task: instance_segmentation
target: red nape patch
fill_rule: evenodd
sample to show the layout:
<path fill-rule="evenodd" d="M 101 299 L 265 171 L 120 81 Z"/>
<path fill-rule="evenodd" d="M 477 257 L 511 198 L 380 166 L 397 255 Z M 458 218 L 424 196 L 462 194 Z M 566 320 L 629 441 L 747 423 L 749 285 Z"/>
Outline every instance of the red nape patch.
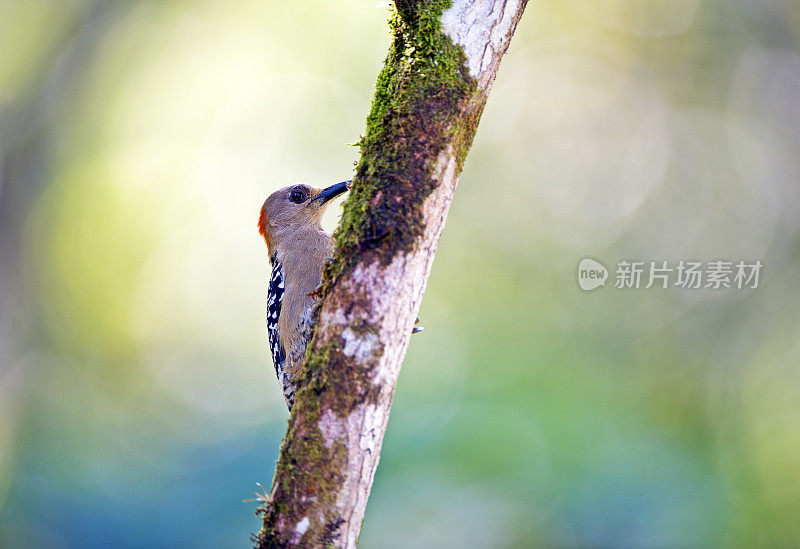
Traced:
<path fill-rule="evenodd" d="M 268 251 L 271 248 L 269 238 L 267 232 L 267 220 L 266 213 L 263 207 L 260 212 L 258 224 L 258 228 L 259 232 L 264 239 L 268 247 Z"/>
<path fill-rule="evenodd" d="M 259 233 L 266 239 L 266 225 L 267 221 L 264 209 L 262 208 L 260 212 L 258 224 Z"/>

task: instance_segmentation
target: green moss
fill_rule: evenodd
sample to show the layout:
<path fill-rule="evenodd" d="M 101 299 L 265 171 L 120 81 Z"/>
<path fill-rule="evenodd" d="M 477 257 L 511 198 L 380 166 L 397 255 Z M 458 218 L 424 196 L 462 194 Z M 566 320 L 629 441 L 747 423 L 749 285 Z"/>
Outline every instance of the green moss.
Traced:
<path fill-rule="evenodd" d="M 351 266 L 355 258 L 364 261 L 366 255 L 386 265 L 400 250 L 410 252 L 423 229 L 422 204 L 439 182 L 433 179 L 434 162 L 448 143 L 455 141 L 459 164 L 464 160 L 477 124 L 464 123 L 463 114 L 477 89 L 477 83 L 468 73 L 463 50 L 441 31 L 441 15 L 450 5 L 450 0 L 437 0 L 429 2 L 397 1 L 397 9 L 389 21 L 394 39 L 377 82 L 371 111 L 367 118 L 366 131 L 359 143 L 361 153 L 350 195 L 345 204 L 341 224 L 335 235 L 336 260 L 327 270 L 325 280 L 329 282 Z"/>
<path fill-rule="evenodd" d="M 336 489 L 342 482 L 342 473 L 347 462 L 347 450 L 342 442 L 334 442 L 329 449 L 319 428 L 322 406 L 316 398 L 298 398 L 296 406 L 300 408 L 292 414 L 276 468 L 275 476 L 283 481 L 275 488 L 273 501 L 267 504 L 261 509 L 264 525 L 257 538 L 257 547 L 282 547 L 286 544 L 279 539 L 268 525 L 288 521 L 295 524 L 321 503 L 327 508 L 333 508 Z"/>
<path fill-rule="evenodd" d="M 330 410 L 343 419 L 360 403 L 376 401 L 379 395 L 379 387 L 373 384 L 367 369 L 350 367 L 341 349 L 333 345 L 322 345 L 317 352 L 308 357 L 304 381 L 299 389 L 274 476 L 283 480 L 275 489 L 274 500 L 259 510 L 263 517 L 264 526 L 257 538 L 257 547 L 280 547 L 285 545 L 280 539 L 274 538 L 274 531 L 268 525 L 286 521 L 294 524 L 307 515 L 310 508 L 333 508 L 335 495 L 342 480 L 347 461 L 347 450 L 343 442 L 333 442 L 328 448 L 319 426 L 323 410 Z M 319 535 L 311 544 L 324 546 L 332 544 L 343 521 L 334 518 L 325 526 L 322 534 L 308 533 L 312 536 Z"/>
<path fill-rule="evenodd" d="M 341 418 L 345 418 L 360 404 L 377 402 L 381 389 L 372 382 L 373 377 L 370 368 L 352 367 L 350 357 L 345 356 L 341 348 L 336 345 L 323 345 L 317 352 L 309 353 L 306 360 L 305 377 L 297 400 L 304 399 L 302 392 L 312 392 L 311 399 L 322 404 Z M 362 330 L 355 332 L 356 336 L 375 333 L 374 327 L 364 325 Z M 377 345 L 373 352 L 377 356 L 382 355 L 382 346 Z"/>

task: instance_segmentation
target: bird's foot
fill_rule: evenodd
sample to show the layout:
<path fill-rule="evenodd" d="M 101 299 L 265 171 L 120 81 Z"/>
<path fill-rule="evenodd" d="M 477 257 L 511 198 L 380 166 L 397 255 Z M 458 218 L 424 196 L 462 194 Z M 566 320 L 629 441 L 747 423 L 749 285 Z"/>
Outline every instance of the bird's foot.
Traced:
<path fill-rule="evenodd" d="M 320 298 L 322 295 L 323 290 L 323 286 L 321 285 L 314 290 L 306 295 L 307 297 L 316 298 Z"/>

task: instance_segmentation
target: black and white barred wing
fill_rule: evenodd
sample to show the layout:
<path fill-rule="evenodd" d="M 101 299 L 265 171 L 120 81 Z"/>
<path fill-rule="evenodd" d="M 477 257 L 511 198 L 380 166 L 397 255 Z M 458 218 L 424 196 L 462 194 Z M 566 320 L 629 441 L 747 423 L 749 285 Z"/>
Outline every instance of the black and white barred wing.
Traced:
<path fill-rule="evenodd" d="M 277 377 L 288 406 L 290 410 L 294 400 L 295 386 L 288 374 L 286 367 L 286 356 L 285 351 L 280 341 L 278 329 L 278 321 L 280 317 L 282 301 L 285 289 L 285 281 L 283 271 L 279 261 L 275 259 L 269 283 L 267 299 L 267 325 L 269 345 Z"/>
<path fill-rule="evenodd" d="M 275 260 L 270 278 L 267 297 L 267 325 L 269 345 L 273 361 L 277 374 L 279 368 L 282 368 L 285 361 L 285 353 L 280 343 L 278 329 L 278 322 L 280 315 L 283 296 L 285 289 L 284 277 L 280 263 Z"/>

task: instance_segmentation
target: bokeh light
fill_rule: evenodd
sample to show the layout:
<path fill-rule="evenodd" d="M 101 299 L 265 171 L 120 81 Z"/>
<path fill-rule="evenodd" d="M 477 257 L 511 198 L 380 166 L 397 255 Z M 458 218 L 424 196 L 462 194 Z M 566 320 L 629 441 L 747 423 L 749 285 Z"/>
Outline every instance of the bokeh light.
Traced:
<path fill-rule="evenodd" d="M 405 362 L 361 539 L 362 547 L 652 546 L 795 546 L 800 544 L 800 371 L 798 367 L 800 285 L 800 11 L 795 1 L 605 0 L 594 2 L 530 2 L 499 73 L 461 179 L 421 311 L 425 333 L 414 337 Z M 269 192 L 298 180 L 321 186 L 350 178 L 377 74 L 388 46 L 385 4 L 350 1 L 332 5 L 292 2 L 0 0 L 0 209 L 0 547 L 243 546 L 260 523 L 246 502 L 259 482 L 268 487 L 287 417 L 266 347 L 265 302 L 268 261 L 256 227 L 258 209 Z M 764 266 L 759 288 L 719 290 L 601 288 L 585 294 L 576 286 L 576 265 L 588 256 L 612 269 L 619 260 L 760 260 Z M 324 221 L 333 230 L 341 207 L 334 205 Z"/>

